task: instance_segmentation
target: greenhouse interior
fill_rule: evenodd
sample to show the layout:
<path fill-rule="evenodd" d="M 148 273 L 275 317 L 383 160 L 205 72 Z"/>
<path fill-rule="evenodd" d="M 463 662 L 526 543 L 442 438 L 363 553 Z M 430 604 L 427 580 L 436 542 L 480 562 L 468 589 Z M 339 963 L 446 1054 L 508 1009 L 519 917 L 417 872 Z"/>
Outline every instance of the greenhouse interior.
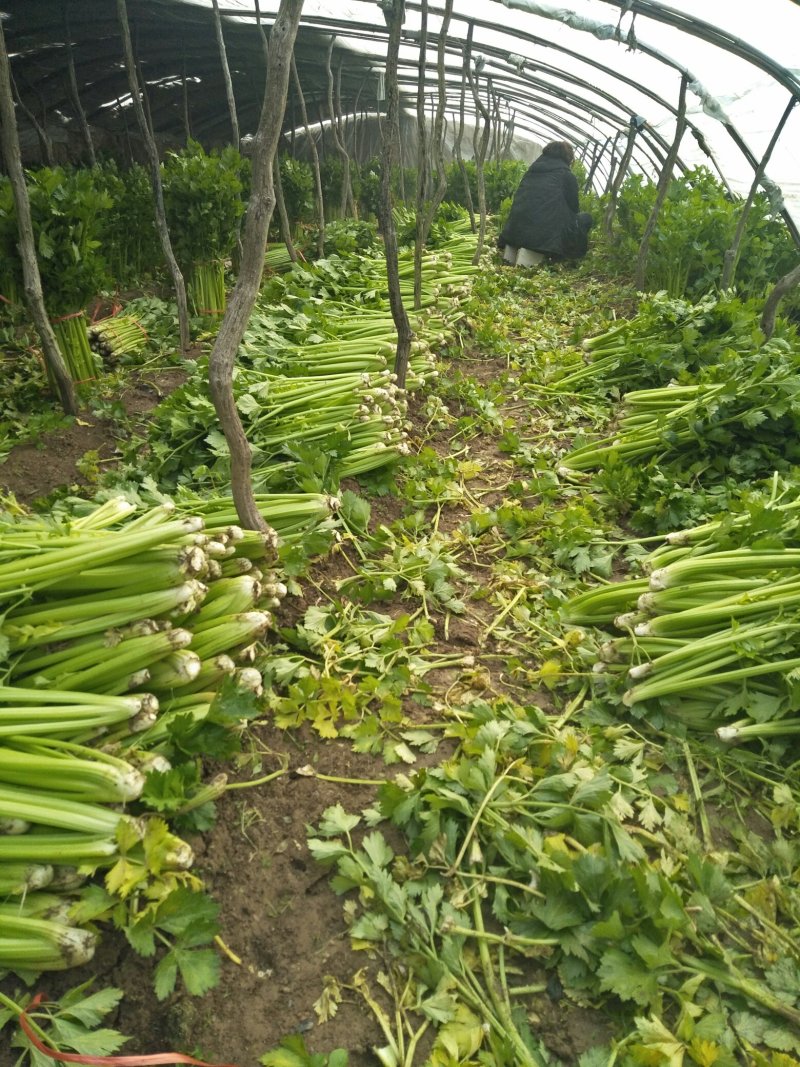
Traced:
<path fill-rule="evenodd" d="M 0 0 L 0 1067 L 187 1065 L 221 1067 L 800 1067 L 800 106 L 800 4 L 795 0 L 459 0 Z"/>

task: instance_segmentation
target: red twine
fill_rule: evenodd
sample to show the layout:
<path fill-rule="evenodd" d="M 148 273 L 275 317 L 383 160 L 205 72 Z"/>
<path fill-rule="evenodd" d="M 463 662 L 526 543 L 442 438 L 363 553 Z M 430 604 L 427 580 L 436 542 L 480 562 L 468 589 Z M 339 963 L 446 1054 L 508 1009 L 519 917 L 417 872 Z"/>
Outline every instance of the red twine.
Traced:
<path fill-rule="evenodd" d="M 84 316 L 84 311 L 80 309 L 80 311 L 55 318 L 51 319 L 51 323 L 55 324 L 59 323 Z"/>
<path fill-rule="evenodd" d="M 28 1010 L 37 1007 L 45 995 L 40 993 L 36 995 L 27 1008 L 22 1010 L 19 1017 L 20 1026 L 35 1048 L 44 1055 L 58 1062 L 79 1064 L 88 1067 L 150 1067 L 154 1065 L 187 1064 L 196 1067 L 236 1067 L 230 1064 L 213 1065 L 181 1053 L 165 1053 L 137 1056 L 86 1056 L 75 1053 L 60 1052 L 47 1047 L 35 1034 L 27 1018 Z"/>

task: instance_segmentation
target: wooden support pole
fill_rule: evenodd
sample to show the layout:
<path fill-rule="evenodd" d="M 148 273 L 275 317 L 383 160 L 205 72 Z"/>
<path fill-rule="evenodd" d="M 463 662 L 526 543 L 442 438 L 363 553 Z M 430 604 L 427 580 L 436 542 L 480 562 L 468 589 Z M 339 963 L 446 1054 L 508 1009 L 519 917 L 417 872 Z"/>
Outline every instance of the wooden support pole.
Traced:
<path fill-rule="evenodd" d="M 610 141 L 610 137 L 607 137 L 601 146 L 597 142 L 596 147 L 596 151 L 593 155 L 592 161 L 588 171 L 586 181 L 584 187 L 584 192 L 588 193 L 592 187 L 593 180 L 601 159 Z"/>
<path fill-rule="evenodd" d="M 152 129 L 145 114 L 140 93 L 127 13 L 126 0 L 116 0 L 129 88 L 133 106 L 148 158 L 154 195 L 156 224 L 165 258 L 175 291 L 178 313 L 181 351 L 186 355 L 190 344 L 189 317 L 185 281 L 174 254 L 167 224 L 159 157 Z"/>
<path fill-rule="evenodd" d="M 481 99 L 479 89 L 478 72 L 474 74 L 470 67 L 467 71 L 476 111 L 476 123 L 473 135 L 473 145 L 476 169 L 479 209 L 478 241 L 472 263 L 478 265 L 483 249 L 486 227 L 486 199 L 484 169 L 484 164 L 491 131 L 491 113 Z M 491 79 L 487 79 L 487 90 L 491 97 L 492 90 Z M 480 118 L 483 118 L 483 131 L 480 130 Z"/>
<path fill-rule="evenodd" d="M 349 156 L 341 138 L 339 117 L 335 107 L 334 98 L 334 80 L 332 66 L 332 54 L 336 38 L 332 35 L 326 54 L 327 94 L 328 113 L 331 135 L 334 146 L 342 161 L 343 173 L 340 208 L 342 217 L 346 216 L 348 203 L 352 198 L 352 194 L 349 189 L 349 177 L 350 163 Z"/>
<path fill-rule="evenodd" d="M 190 112 L 188 90 L 188 86 L 186 74 L 186 61 L 185 54 L 183 58 L 182 81 L 183 111 L 184 133 L 185 140 L 187 147 L 191 139 L 191 133 Z"/>
<path fill-rule="evenodd" d="M 674 137 L 669 149 L 659 177 L 655 200 L 645 226 L 638 252 L 634 280 L 637 290 L 642 290 L 644 287 L 649 245 L 657 224 L 658 218 L 672 180 L 675 163 L 678 157 L 680 145 L 686 128 L 686 95 L 689 78 L 684 74 L 681 79 Z"/>
<path fill-rule="evenodd" d="M 431 141 L 436 179 L 436 185 L 432 196 L 417 223 L 418 229 L 417 242 L 420 248 L 419 263 L 419 275 L 417 263 L 417 249 L 415 245 L 415 280 L 414 293 L 415 309 L 421 305 L 421 255 L 427 241 L 436 212 L 446 193 L 447 179 L 444 162 L 444 145 L 445 115 L 447 100 L 446 89 L 445 52 L 449 27 L 452 15 L 453 0 L 446 0 L 442 23 L 439 33 L 437 53 L 437 70 L 438 96 Z"/>
<path fill-rule="evenodd" d="M 769 295 L 763 309 L 760 325 L 765 338 L 769 340 L 774 332 L 778 306 L 785 295 L 792 289 L 800 284 L 800 263 L 778 281 Z"/>
<path fill-rule="evenodd" d="M 625 177 L 632 156 L 637 130 L 637 126 L 632 116 L 629 128 L 627 143 L 622 158 L 614 175 L 610 182 L 609 198 L 604 217 L 603 223 L 606 236 L 611 239 L 613 232 L 613 222 L 618 194 Z"/>
<path fill-rule="evenodd" d="M 218 0 L 212 0 L 216 36 L 225 86 L 226 98 L 231 122 L 232 140 L 232 145 L 238 149 L 240 142 L 239 126 L 234 92 L 223 32 L 222 22 L 219 10 Z"/>
<path fill-rule="evenodd" d="M 67 57 L 68 76 L 71 94 L 78 118 L 86 148 L 89 165 L 95 168 L 97 161 L 93 141 L 86 115 L 81 102 L 75 67 L 68 10 L 68 0 L 64 0 L 63 15 Z"/>
<path fill-rule="evenodd" d="M 33 127 L 36 133 L 40 144 L 44 165 L 52 168 L 55 164 L 51 142 L 46 130 L 40 123 L 33 112 L 27 105 L 23 99 L 9 64 L 9 73 L 10 83 L 13 89 L 13 94 L 21 110 Z"/>
<path fill-rule="evenodd" d="M 414 335 L 403 302 L 400 288 L 397 237 L 392 208 L 392 174 L 400 155 L 400 94 L 398 78 L 398 65 L 400 44 L 405 11 L 405 0 L 382 0 L 382 8 L 389 32 L 385 78 L 387 107 L 383 136 L 381 192 L 381 227 L 384 243 L 390 304 L 398 336 L 395 363 L 398 387 L 405 388 L 411 345 Z"/>
<path fill-rule="evenodd" d="M 292 239 L 291 228 L 283 193 L 279 154 L 276 152 L 273 163 L 273 176 L 276 206 L 278 211 L 282 238 L 292 262 L 296 263 L 299 259 Z"/>
<path fill-rule="evenodd" d="M 472 232 L 476 232 L 476 224 L 474 208 L 469 178 L 463 158 L 461 148 L 465 124 L 465 108 L 466 88 L 471 58 L 471 51 L 474 28 L 474 23 L 470 21 L 468 25 L 467 37 L 463 50 L 462 79 L 461 85 L 458 129 L 454 141 L 454 151 L 464 187 L 467 206 Z"/>
<path fill-rule="evenodd" d="M 322 259 L 324 252 L 325 226 L 324 202 L 319 157 L 314 137 L 310 128 L 307 109 L 294 55 L 291 60 L 291 70 L 295 91 L 299 104 L 307 142 L 315 184 L 315 198 L 318 227 L 317 244 L 317 256 Z"/>
<path fill-rule="evenodd" d="M 427 181 L 428 158 L 427 143 L 427 123 L 425 111 L 425 89 L 427 46 L 428 0 L 420 0 L 420 27 L 417 81 L 417 167 L 415 209 L 416 228 L 414 252 L 413 306 L 415 310 L 421 308 L 421 267 L 425 236 L 423 232 L 423 222 L 425 214 L 425 196 Z"/>
<path fill-rule="evenodd" d="M 244 528 L 271 532 L 256 506 L 251 479 L 252 456 L 235 402 L 232 383 L 235 359 L 258 294 L 263 273 L 268 230 L 275 203 L 273 164 L 285 111 L 292 52 L 304 0 L 282 0 L 270 34 L 267 73 L 259 125 L 254 138 L 252 184 L 242 241 L 242 257 L 239 273 L 209 359 L 209 381 L 212 400 L 230 451 L 232 496 L 240 521 Z"/>
<path fill-rule="evenodd" d="M 0 18 L 0 141 L 4 165 L 10 181 L 17 219 L 25 298 L 41 343 L 45 361 L 55 383 L 63 409 L 68 414 L 77 414 L 77 405 L 74 386 L 56 341 L 45 307 L 37 258 L 27 187 L 21 157 L 13 96 L 11 87 L 10 68 L 3 29 L 3 20 Z"/>

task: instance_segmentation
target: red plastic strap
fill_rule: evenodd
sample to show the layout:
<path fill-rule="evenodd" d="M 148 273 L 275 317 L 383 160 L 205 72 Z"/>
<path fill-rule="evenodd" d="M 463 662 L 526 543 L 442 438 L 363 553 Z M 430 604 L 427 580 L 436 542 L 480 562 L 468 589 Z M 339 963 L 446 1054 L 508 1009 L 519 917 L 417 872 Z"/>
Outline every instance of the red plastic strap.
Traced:
<path fill-rule="evenodd" d="M 27 1018 L 27 1011 L 38 1006 L 45 994 L 37 994 L 26 1009 L 22 1010 L 19 1017 L 19 1023 L 25 1034 L 37 1050 L 44 1055 L 58 1062 L 79 1064 L 88 1067 L 150 1067 L 154 1065 L 187 1064 L 196 1067 L 236 1067 L 231 1064 L 212 1065 L 181 1053 L 165 1053 L 137 1056 L 116 1056 L 100 1057 L 61 1052 L 48 1048 L 35 1034 Z"/>
<path fill-rule="evenodd" d="M 84 316 L 84 312 L 85 311 L 81 310 L 74 313 L 69 314 L 59 317 L 51 319 L 51 323 L 54 324 L 60 323 L 69 320 Z"/>
<path fill-rule="evenodd" d="M 0 295 L 0 301 L 7 304 L 12 305 L 13 302 L 1 294 Z"/>
<path fill-rule="evenodd" d="M 206 309 L 202 308 L 198 309 L 198 313 L 202 315 L 220 315 L 224 314 L 224 309 Z"/>

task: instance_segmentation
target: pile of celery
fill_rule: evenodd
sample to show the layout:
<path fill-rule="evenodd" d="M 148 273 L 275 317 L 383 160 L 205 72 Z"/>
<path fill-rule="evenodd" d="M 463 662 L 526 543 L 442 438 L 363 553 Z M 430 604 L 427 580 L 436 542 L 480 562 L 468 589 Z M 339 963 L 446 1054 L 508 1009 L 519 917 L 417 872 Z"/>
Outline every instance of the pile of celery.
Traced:
<path fill-rule="evenodd" d="M 280 279 L 272 279 L 263 304 L 256 307 L 242 342 L 234 384 L 237 405 L 252 452 L 256 477 L 310 445 L 335 458 L 338 477 L 354 476 L 388 464 L 407 452 L 406 401 L 392 374 L 397 339 L 388 299 L 384 257 L 353 256 L 344 261 L 298 264 Z M 198 360 L 193 376 L 160 405 L 150 426 L 149 443 L 157 454 L 155 474 L 164 481 L 189 469 L 198 475 L 228 475 L 228 452 L 209 397 L 205 360 Z M 412 392 L 437 376 L 435 349 L 445 343 L 463 313 L 460 305 L 471 275 L 478 269 L 471 262 L 476 239 L 455 223 L 449 241 L 423 259 L 422 309 L 409 312 L 414 333 L 405 390 Z M 401 258 L 401 286 L 409 304 L 413 282 L 413 260 L 407 251 Z"/>
<path fill-rule="evenodd" d="M 89 341 L 91 348 L 107 362 L 112 363 L 117 362 L 122 356 L 140 354 L 148 343 L 148 336 L 136 317 L 131 315 L 117 315 L 93 323 L 89 329 Z"/>
<path fill-rule="evenodd" d="M 797 354 L 785 340 L 775 339 L 758 350 L 744 355 L 728 350 L 715 367 L 706 369 L 697 382 L 627 392 L 614 434 L 569 451 L 560 462 L 564 471 L 586 471 L 605 467 L 611 460 L 642 461 L 655 456 L 690 455 L 693 461 L 698 455 L 712 457 L 750 453 L 756 465 L 766 466 L 765 475 L 782 459 L 796 462 L 800 455 L 793 443 L 800 429 L 800 365 Z"/>
<path fill-rule="evenodd" d="M 123 840 L 125 864 L 138 863 L 147 874 L 153 834 L 158 836 L 158 872 L 191 866 L 191 849 L 151 815 L 127 815 L 124 809 L 141 795 L 148 768 L 169 768 L 169 722 L 180 712 L 202 720 L 222 679 L 230 675 L 243 687 L 259 692 L 261 677 L 249 664 L 287 588 L 267 569 L 273 546 L 270 535 L 243 532 L 234 522 L 229 500 L 206 501 L 207 522 L 196 514 L 180 516 L 170 503 L 142 513 L 119 497 L 70 520 L 0 516 L 0 656 L 4 676 L 0 702 L 0 969 L 35 971 L 71 966 L 91 958 L 96 936 L 70 921 L 71 894 L 91 872 L 118 864 Z M 258 501 L 265 514 L 292 535 L 317 523 L 336 506 L 329 498 L 297 496 Z"/>
<path fill-rule="evenodd" d="M 566 623 L 604 627 L 611 623 L 626 634 L 601 644 L 594 680 L 623 690 L 623 704 L 644 711 L 654 708 L 694 729 L 712 730 L 724 741 L 783 737 L 800 732 L 800 691 L 796 682 L 800 676 L 800 498 L 782 503 L 773 499 L 733 519 L 728 516 L 687 531 L 674 533 L 643 561 L 648 577 L 595 588 L 572 599 L 564 609 Z"/>
<path fill-rule="evenodd" d="M 731 293 L 708 293 L 695 303 L 670 296 L 664 291 L 646 295 L 641 301 L 634 318 L 618 322 L 601 334 L 583 341 L 584 360 L 575 368 L 560 369 L 553 387 L 558 391 L 569 392 L 588 388 L 604 391 L 655 387 L 697 372 L 703 367 L 716 363 L 723 352 L 730 349 L 747 353 L 758 341 L 758 309 Z"/>

